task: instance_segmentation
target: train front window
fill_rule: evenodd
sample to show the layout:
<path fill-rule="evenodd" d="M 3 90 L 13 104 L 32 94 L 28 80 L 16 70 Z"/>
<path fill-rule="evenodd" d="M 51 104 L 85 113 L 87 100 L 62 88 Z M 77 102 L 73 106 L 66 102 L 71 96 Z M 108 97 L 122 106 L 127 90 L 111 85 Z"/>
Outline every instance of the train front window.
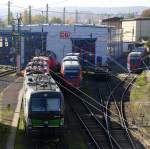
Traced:
<path fill-rule="evenodd" d="M 51 98 L 46 100 L 47 102 L 47 111 L 60 111 L 60 99 L 58 98 Z"/>
<path fill-rule="evenodd" d="M 71 77 L 69 76 L 74 77 L 81 75 L 80 74 L 80 70 L 78 69 L 66 69 L 65 72 L 65 76 L 67 77 Z"/>
<path fill-rule="evenodd" d="M 31 100 L 31 104 L 30 108 L 31 106 L 31 111 L 34 112 L 45 112 L 56 111 L 60 111 L 60 99 L 58 98 L 32 98 Z"/>
<path fill-rule="evenodd" d="M 69 71 L 65 72 L 65 76 L 67 77 L 71 77 L 69 76 L 74 77 L 79 76 L 80 73 L 78 72 L 72 72 L 74 71 L 68 72 Z"/>
<path fill-rule="evenodd" d="M 138 64 L 137 63 L 140 59 L 141 58 L 137 56 L 133 56 L 132 58 L 131 56 L 131 64 L 136 65 L 134 64 Z"/>
<path fill-rule="evenodd" d="M 34 98 L 32 99 L 31 100 L 31 111 L 34 112 L 42 112 L 46 111 L 46 104 L 45 100 L 38 98 Z"/>

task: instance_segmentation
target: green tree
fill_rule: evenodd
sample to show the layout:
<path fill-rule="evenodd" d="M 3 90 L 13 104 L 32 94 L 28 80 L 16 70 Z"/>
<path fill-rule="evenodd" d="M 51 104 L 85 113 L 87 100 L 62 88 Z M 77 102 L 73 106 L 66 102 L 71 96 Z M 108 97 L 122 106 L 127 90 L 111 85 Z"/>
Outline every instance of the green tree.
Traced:
<path fill-rule="evenodd" d="M 32 17 L 32 22 L 33 24 L 37 24 L 44 23 L 46 19 L 46 17 L 40 14 L 38 14 L 33 16 Z"/>
<path fill-rule="evenodd" d="M 62 20 L 58 17 L 53 17 L 50 22 L 51 23 L 56 24 L 54 23 L 58 24 L 61 24 L 62 22 Z"/>
<path fill-rule="evenodd" d="M 150 17 L 150 9 L 147 9 L 143 11 L 141 15 L 143 17 Z"/>

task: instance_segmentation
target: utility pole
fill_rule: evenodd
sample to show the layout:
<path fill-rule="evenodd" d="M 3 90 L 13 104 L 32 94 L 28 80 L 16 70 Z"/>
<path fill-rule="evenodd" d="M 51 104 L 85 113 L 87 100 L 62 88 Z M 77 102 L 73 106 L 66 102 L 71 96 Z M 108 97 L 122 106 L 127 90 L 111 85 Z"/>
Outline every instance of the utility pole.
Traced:
<path fill-rule="evenodd" d="M 17 74 L 19 74 L 21 70 L 21 13 L 19 17 L 17 13 L 17 45 L 16 50 L 17 64 Z"/>
<path fill-rule="evenodd" d="M 29 7 L 29 24 L 32 24 L 32 20 L 31 11 L 31 4 Z"/>
<path fill-rule="evenodd" d="M 76 10 L 76 24 L 78 24 L 78 10 Z"/>
<path fill-rule="evenodd" d="M 43 38 L 44 40 L 43 31 L 43 23 L 42 26 L 42 32 L 41 36 L 42 48 L 41 50 L 42 56 L 44 52 L 43 53 L 44 49 L 44 45 Z"/>
<path fill-rule="evenodd" d="M 65 24 L 65 16 L 66 10 L 64 6 L 63 13 L 63 24 Z"/>
<path fill-rule="evenodd" d="M 8 1 L 8 25 L 12 24 L 11 23 L 10 18 L 10 1 Z"/>
<path fill-rule="evenodd" d="M 46 23 L 48 24 L 49 23 L 48 14 L 48 3 L 46 6 Z"/>
<path fill-rule="evenodd" d="M 15 22 L 14 18 L 11 22 L 12 28 L 12 32 L 11 36 L 12 34 L 11 41 L 11 48 L 14 53 L 15 51 L 15 42 L 14 44 L 15 38 Z M 13 59 L 14 57 L 13 61 L 15 62 L 13 63 L 15 67 L 16 64 L 15 61 L 16 57 L 16 54 L 14 54 Z"/>

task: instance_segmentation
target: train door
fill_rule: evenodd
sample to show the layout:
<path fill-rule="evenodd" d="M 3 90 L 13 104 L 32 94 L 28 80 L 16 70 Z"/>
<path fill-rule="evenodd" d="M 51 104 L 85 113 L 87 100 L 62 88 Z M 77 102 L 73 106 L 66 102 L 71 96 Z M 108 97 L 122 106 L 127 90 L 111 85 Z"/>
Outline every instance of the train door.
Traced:
<path fill-rule="evenodd" d="M 91 66 L 95 64 L 95 44 L 96 38 L 91 38 L 93 39 L 89 38 L 72 38 L 72 52 L 75 52 L 80 53 L 80 60 L 82 67 L 84 67 Z"/>

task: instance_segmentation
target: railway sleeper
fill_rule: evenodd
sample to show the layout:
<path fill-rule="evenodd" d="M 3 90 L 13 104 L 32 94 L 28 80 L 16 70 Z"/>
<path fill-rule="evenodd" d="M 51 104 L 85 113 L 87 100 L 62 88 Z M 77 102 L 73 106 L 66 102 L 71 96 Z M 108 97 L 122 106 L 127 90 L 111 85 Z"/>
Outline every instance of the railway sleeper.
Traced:
<path fill-rule="evenodd" d="M 105 134 L 103 133 L 104 131 L 97 127 L 98 128 L 94 127 L 96 128 L 87 127 L 90 128 L 93 133 L 96 134 Z"/>

